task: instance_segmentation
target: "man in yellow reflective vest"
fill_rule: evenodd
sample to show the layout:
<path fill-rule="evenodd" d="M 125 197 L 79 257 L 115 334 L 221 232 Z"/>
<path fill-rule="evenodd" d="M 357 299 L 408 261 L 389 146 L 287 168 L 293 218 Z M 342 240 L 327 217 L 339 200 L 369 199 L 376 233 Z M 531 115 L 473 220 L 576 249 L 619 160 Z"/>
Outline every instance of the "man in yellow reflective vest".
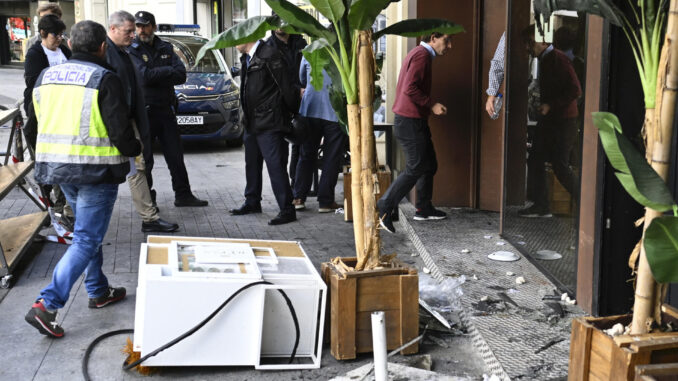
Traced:
<path fill-rule="evenodd" d="M 57 321 L 57 310 L 65 305 L 73 285 L 84 272 L 84 284 L 89 297 L 89 308 L 100 308 L 123 299 L 127 293 L 124 287 L 111 287 L 102 270 L 103 257 L 102 242 L 108 227 L 117 195 L 118 185 L 126 180 L 126 175 L 130 171 L 129 158 L 140 154 L 142 148 L 133 131 L 121 81 L 105 60 L 106 44 L 106 31 L 102 25 L 92 21 L 82 21 L 73 26 L 69 43 L 74 54 L 67 63 L 45 69 L 40 76 L 33 91 L 33 101 L 38 124 L 35 173 L 36 180 L 42 184 L 59 184 L 74 211 L 76 219 L 73 242 L 54 269 L 51 283 L 41 291 L 39 296 L 25 317 L 26 321 L 45 335 L 55 338 L 63 337 L 64 331 Z"/>

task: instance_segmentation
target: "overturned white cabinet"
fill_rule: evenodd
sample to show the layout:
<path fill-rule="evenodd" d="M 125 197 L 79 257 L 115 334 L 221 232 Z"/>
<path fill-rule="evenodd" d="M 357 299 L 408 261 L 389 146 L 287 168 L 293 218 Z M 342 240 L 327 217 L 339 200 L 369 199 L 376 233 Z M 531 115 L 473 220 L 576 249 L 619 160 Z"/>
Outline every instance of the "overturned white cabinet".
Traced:
<path fill-rule="evenodd" d="M 298 242 L 163 236 L 149 236 L 146 244 L 141 247 L 135 316 L 134 350 L 145 356 L 194 327 L 215 311 L 227 299 L 245 285 L 259 281 L 267 281 L 273 284 L 253 286 L 243 291 L 230 302 L 205 326 L 184 340 L 143 362 L 147 366 L 253 366 L 257 369 L 307 369 L 320 367 L 326 296 L 326 286 Z M 285 300 L 278 290 L 283 290 L 291 300 L 300 326 L 299 342 L 294 361 L 288 363 L 294 347 L 296 332 L 292 316 Z"/>

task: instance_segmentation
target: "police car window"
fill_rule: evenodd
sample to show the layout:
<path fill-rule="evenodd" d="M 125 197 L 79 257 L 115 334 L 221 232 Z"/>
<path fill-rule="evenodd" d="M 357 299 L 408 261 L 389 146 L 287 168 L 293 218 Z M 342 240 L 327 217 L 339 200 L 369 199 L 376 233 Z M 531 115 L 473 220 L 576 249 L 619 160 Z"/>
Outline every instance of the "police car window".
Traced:
<path fill-rule="evenodd" d="M 226 73 L 225 67 L 222 62 L 216 55 L 216 52 L 212 51 L 207 53 L 197 66 L 194 67 L 195 63 L 195 57 L 205 41 L 199 40 L 188 40 L 168 39 L 172 44 L 175 52 L 181 60 L 188 72 L 217 73 Z"/>

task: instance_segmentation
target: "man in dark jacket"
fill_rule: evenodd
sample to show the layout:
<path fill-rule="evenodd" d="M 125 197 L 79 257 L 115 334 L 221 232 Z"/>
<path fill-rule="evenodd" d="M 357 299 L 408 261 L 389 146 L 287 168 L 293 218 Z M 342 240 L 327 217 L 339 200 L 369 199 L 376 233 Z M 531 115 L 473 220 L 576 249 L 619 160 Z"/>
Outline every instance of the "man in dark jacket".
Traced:
<path fill-rule="evenodd" d="M 72 27 L 70 44 L 74 53 L 69 62 L 45 69 L 37 80 L 33 94 L 34 106 L 38 123 L 38 134 L 36 148 L 35 178 L 38 183 L 59 183 L 76 216 L 73 242 L 54 269 L 51 283 L 41 291 L 39 296 L 26 315 L 25 320 L 43 334 L 53 338 L 63 337 L 64 332 L 56 320 L 57 310 L 66 304 L 72 287 L 85 271 L 84 285 L 89 295 L 89 308 L 101 308 L 124 298 L 127 292 L 124 287 L 115 288 L 110 286 L 102 270 L 103 259 L 102 242 L 108 228 L 119 186 L 124 181 L 130 169 L 129 158 L 141 154 L 141 147 L 128 117 L 129 113 L 121 81 L 105 61 L 106 31 L 103 26 L 92 21 L 82 21 Z"/>
<path fill-rule="evenodd" d="M 174 52 L 171 44 L 162 40 L 154 34 L 157 28 L 153 14 L 145 11 L 135 13 L 136 32 L 137 36 L 130 46 L 129 52 L 141 76 L 151 135 L 151 140 L 159 139 L 172 179 L 172 186 L 175 193 L 175 206 L 208 206 L 208 201 L 197 199 L 192 193 L 184 161 L 184 156 L 176 119 L 176 99 L 174 85 L 183 84 L 186 80 L 186 68 L 179 58 Z M 146 171 L 149 188 L 153 189 L 152 170 L 152 163 L 146 163 Z M 151 193 L 155 200 L 155 193 L 152 189 Z"/>
<path fill-rule="evenodd" d="M 136 157 L 134 161 L 136 171 L 127 178 L 135 208 L 142 219 L 142 232 L 174 232 L 180 227 L 176 224 L 165 221 L 160 218 L 158 210 L 153 204 L 145 172 L 146 164 L 154 162 L 149 127 L 139 75 L 129 56 L 127 49 L 132 42 L 135 30 L 134 17 L 126 11 L 116 11 L 109 16 L 109 26 L 107 42 L 106 60 L 116 71 L 122 83 L 130 113 L 129 117 L 134 123 L 135 129 L 143 144 L 143 154 Z"/>
<path fill-rule="evenodd" d="M 270 37 L 266 41 L 266 43 L 278 49 L 287 66 L 287 72 L 291 79 L 293 85 L 300 93 L 302 88 L 299 76 L 300 63 L 303 56 L 302 51 L 307 45 L 306 41 L 301 35 L 295 34 L 289 34 L 280 29 L 274 31 Z M 298 164 L 300 149 L 300 144 L 292 144 L 289 167 L 289 172 L 292 188 L 296 177 L 296 168 Z"/>
<path fill-rule="evenodd" d="M 290 122 L 291 112 L 299 108 L 299 93 L 292 83 L 284 60 L 277 49 L 259 40 L 259 41 L 236 46 L 241 55 L 241 102 L 244 114 L 243 123 L 245 127 L 244 143 L 245 147 L 246 175 L 245 203 L 239 208 L 230 211 L 234 216 L 261 212 L 262 172 L 264 160 L 267 167 L 273 191 L 280 209 L 279 215 L 267 222 L 271 225 L 285 224 L 296 220 L 296 213 L 292 203 L 293 197 L 286 168 L 288 148 L 283 136 L 287 126 Z"/>

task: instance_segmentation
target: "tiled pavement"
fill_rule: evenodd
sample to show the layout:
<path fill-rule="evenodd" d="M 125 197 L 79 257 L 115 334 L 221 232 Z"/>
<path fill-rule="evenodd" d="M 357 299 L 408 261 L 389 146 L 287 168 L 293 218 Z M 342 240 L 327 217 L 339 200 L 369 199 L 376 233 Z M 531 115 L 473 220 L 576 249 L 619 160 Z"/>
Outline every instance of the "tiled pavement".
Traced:
<path fill-rule="evenodd" d="M 128 187 L 122 183 L 109 229 L 104 241 L 104 270 L 112 284 L 128 287 L 128 297 L 119 304 L 100 310 L 91 310 L 86 307 L 86 295 L 80 281 L 73 289 L 71 298 L 59 317 L 67 334 L 62 340 L 51 340 L 40 335 L 23 321 L 23 316 L 41 288 L 48 283 L 54 266 L 65 250 L 65 246 L 47 242 L 34 244 L 30 253 L 26 255 L 16 273 L 14 287 L 0 292 L 0 380 L 81 380 L 80 360 L 89 342 L 101 333 L 133 326 L 139 245 L 146 237 L 140 230 L 141 222 L 133 207 Z M 354 256 L 352 226 L 339 214 L 318 214 L 315 199 L 308 199 L 309 210 L 298 213 L 298 222 L 272 227 L 266 224 L 277 212 L 277 206 L 271 193 L 268 178 L 264 178 L 263 214 L 233 217 L 227 211 L 242 204 L 244 184 L 244 166 L 242 149 L 226 149 L 217 145 L 189 145 L 186 150 L 186 162 L 193 191 L 198 197 L 209 200 L 210 206 L 203 208 L 174 208 L 169 174 L 161 154 L 157 151 L 154 175 L 162 219 L 179 222 L 180 231 L 175 234 L 194 236 L 299 240 L 316 267 L 335 256 Z M 370 356 L 363 356 L 353 361 L 336 361 L 329 354 L 329 348 L 325 345 L 321 370 L 273 372 L 255 371 L 248 367 L 186 368 L 165 368 L 153 379 L 228 380 L 262 379 L 277 380 L 328 379 L 370 362 Z M 421 353 L 432 354 L 433 370 L 446 374 L 479 379 L 484 367 L 468 336 L 446 337 L 447 348 L 426 342 L 421 347 Z M 124 372 L 119 367 L 124 357 L 120 352 L 124 343 L 124 335 L 103 341 L 92 354 L 90 373 L 94 379 L 121 380 L 143 378 L 137 374 Z M 422 268 L 420 258 L 411 256 L 416 251 L 405 233 L 383 237 L 383 253 L 398 253 L 400 259 Z M 20 191 L 14 191 L 0 202 L 0 219 L 33 212 L 36 208 Z M 0 130 L 0 145 L 7 140 L 7 130 Z M 336 200 L 342 200 L 341 186 L 337 186 Z M 401 356 L 396 356 L 395 361 L 408 361 Z"/>

